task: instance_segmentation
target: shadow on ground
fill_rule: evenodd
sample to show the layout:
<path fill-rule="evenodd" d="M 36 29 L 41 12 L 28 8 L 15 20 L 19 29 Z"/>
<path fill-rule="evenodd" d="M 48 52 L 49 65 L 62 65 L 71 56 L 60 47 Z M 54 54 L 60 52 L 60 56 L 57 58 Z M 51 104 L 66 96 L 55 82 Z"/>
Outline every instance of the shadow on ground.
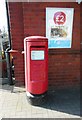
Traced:
<path fill-rule="evenodd" d="M 53 90 L 48 92 L 48 95 L 46 101 L 42 106 L 41 104 L 41 107 L 57 111 L 69 114 L 80 116 L 80 89 L 78 88 L 70 88 L 72 89 L 68 89 L 54 90 L 56 91 Z"/>

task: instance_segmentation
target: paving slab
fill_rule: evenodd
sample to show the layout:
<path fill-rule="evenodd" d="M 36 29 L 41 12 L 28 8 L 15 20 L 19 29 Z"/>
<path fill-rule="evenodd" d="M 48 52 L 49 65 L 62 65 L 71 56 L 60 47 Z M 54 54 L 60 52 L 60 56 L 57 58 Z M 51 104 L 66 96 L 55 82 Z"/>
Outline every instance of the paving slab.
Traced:
<path fill-rule="evenodd" d="M 80 92 L 79 88 L 63 89 L 53 90 L 49 90 L 48 93 L 47 99 L 45 103 L 41 105 L 37 106 L 30 105 L 27 100 L 26 95 L 25 89 L 23 85 L 23 87 L 10 86 L 6 84 L 5 83 L 2 87 L 0 84 L 0 100 L 1 98 L 0 105 L 0 109 L 1 113 L 0 114 L 0 118 L 80 118 Z"/>

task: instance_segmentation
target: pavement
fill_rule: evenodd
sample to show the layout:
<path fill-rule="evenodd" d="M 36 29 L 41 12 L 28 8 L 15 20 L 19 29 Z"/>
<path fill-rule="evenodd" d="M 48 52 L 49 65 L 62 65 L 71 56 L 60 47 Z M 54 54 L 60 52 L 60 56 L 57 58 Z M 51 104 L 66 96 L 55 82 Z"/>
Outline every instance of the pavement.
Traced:
<path fill-rule="evenodd" d="M 0 119 L 5 118 L 80 118 L 80 93 L 79 88 L 75 88 L 55 89 L 49 89 L 48 92 L 48 96 L 46 102 L 43 104 L 38 106 L 34 106 L 28 103 L 26 96 L 25 88 L 24 86 L 20 87 L 16 87 L 15 85 L 11 86 L 7 84 L 3 84 L 5 85 L 0 85 L 0 115 Z"/>

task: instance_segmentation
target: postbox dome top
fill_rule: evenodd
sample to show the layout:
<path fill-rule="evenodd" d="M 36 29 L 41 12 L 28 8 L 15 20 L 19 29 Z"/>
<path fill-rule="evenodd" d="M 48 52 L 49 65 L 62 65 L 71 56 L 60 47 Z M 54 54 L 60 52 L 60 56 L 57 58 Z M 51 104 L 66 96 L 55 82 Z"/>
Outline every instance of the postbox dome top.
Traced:
<path fill-rule="evenodd" d="M 43 36 L 31 36 L 27 37 L 23 40 L 28 41 L 48 41 L 48 38 L 47 38 Z"/>

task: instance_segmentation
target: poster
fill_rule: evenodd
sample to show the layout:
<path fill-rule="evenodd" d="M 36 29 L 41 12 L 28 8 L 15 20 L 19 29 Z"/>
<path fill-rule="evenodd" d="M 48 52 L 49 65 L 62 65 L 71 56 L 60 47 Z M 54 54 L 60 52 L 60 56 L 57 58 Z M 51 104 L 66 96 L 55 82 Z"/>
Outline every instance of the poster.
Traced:
<path fill-rule="evenodd" d="M 51 48 L 71 48 L 72 40 L 72 36 L 73 20 L 74 8 L 52 8 L 48 7 L 47 9 L 46 7 L 46 36 L 48 39 L 48 47 Z"/>

